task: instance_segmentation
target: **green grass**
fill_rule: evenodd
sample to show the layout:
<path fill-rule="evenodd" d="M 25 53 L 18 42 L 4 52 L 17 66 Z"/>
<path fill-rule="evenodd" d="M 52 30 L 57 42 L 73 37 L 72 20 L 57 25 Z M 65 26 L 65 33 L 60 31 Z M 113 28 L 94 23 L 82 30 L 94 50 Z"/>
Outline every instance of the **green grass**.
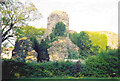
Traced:
<path fill-rule="evenodd" d="M 48 77 L 42 78 L 38 77 L 36 78 L 24 78 L 27 79 L 120 79 L 120 77 L 116 77 L 112 78 L 114 77 L 110 78 L 102 78 L 90 77 L 77 77 L 65 76 L 56 76 L 54 77 Z"/>

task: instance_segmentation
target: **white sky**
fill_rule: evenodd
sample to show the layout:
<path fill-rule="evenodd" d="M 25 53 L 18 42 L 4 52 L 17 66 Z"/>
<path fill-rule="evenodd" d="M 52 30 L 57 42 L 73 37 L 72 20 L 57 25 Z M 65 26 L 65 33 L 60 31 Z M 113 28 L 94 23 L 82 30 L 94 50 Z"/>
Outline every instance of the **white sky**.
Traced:
<path fill-rule="evenodd" d="M 63 11 L 67 12 L 67 13 L 69 17 L 69 28 L 70 30 L 74 30 L 78 32 L 83 31 L 110 31 L 114 32 L 118 34 L 118 1 L 120 1 L 120 0 L 27 0 L 32 2 L 34 2 L 33 3 L 39 11 L 40 12 L 42 13 L 43 17 L 43 18 L 38 21 L 36 21 L 29 24 L 32 25 L 38 28 L 42 27 L 47 28 L 47 18 L 50 14 L 52 11 L 57 10 Z M 22 2 L 28 1 L 26 0 L 19 0 Z"/>

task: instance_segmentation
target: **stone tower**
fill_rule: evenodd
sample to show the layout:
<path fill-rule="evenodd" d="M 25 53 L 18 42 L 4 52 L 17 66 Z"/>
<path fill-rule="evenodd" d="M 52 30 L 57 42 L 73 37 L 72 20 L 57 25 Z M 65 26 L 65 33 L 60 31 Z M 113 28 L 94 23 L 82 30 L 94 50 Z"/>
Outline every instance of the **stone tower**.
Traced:
<path fill-rule="evenodd" d="M 62 11 L 53 11 L 49 16 L 47 20 L 49 20 L 46 22 L 48 22 L 47 24 L 47 28 L 44 34 L 44 38 L 46 38 L 46 36 L 47 36 L 51 33 L 52 33 L 53 26 L 54 28 L 56 24 L 56 23 L 61 22 L 63 22 L 66 26 L 66 31 L 70 30 L 69 29 L 69 21 L 68 14 L 66 12 Z"/>

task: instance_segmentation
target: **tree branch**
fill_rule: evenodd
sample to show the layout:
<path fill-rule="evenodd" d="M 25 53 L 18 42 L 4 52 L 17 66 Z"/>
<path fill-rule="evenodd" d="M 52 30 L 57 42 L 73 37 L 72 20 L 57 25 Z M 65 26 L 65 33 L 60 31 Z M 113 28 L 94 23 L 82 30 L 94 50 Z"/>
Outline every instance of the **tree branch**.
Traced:
<path fill-rule="evenodd" d="M 8 41 L 14 46 L 15 46 L 9 39 Z"/>
<path fill-rule="evenodd" d="M 7 34 L 12 28 L 14 24 L 11 23 L 10 27 L 3 35 L 2 33 L 2 37 L 5 37 Z"/>
<path fill-rule="evenodd" d="M 3 42 L 10 37 L 13 37 L 13 35 L 8 35 L 6 38 L 2 38 L 2 42 Z"/>

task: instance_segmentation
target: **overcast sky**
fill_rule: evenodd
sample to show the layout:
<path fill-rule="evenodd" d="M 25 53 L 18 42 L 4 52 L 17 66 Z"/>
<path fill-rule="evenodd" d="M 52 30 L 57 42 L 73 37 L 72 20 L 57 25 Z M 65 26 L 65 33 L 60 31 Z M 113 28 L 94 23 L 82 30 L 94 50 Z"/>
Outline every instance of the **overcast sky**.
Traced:
<path fill-rule="evenodd" d="M 43 16 L 43 18 L 38 21 L 32 22 L 29 24 L 38 28 L 42 27 L 47 28 L 47 18 L 50 14 L 52 11 L 57 10 L 63 11 L 67 12 L 67 13 L 69 17 L 69 28 L 70 30 L 74 30 L 78 32 L 83 31 L 110 31 L 114 32 L 118 34 L 118 1 L 120 1 L 120 0 L 29 0 L 27 1 L 31 1 L 42 14 Z M 19 0 L 22 2 L 26 1 L 28 0 Z"/>

